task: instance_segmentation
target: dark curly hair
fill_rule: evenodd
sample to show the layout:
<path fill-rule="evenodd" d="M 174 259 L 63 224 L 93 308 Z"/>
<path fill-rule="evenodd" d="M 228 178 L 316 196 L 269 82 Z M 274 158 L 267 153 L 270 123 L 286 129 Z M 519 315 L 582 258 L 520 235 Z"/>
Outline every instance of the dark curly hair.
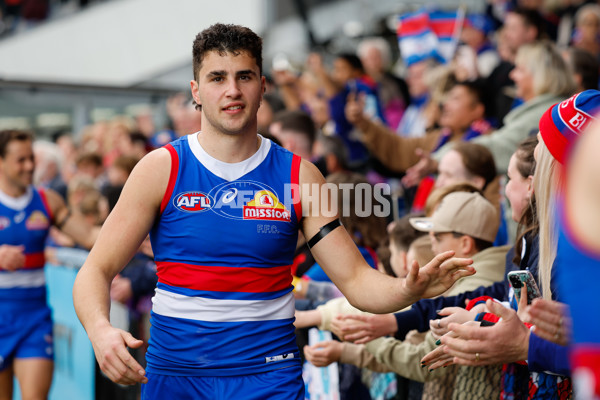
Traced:
<path fill-rule="evenodd" d="M 2 130 L 0 133 L 0 158 L 4 158 L 6 156 L 8 145 L 13 141 L 33 141 L 33 135 L 27 131 L 13 130 Z"/>
<path fill-rule="evenodd" d="M 248 28 L 238 25 L 217 23 L 213 25 L 197 34 L 193 44 L 193 71 L 194 79 L 198 79 L 198 75 L 204 57 L 207 52 L 215 51 L 222 56 L 226 53 L 231 53 L 237 56 L 242 52 L 248 52 L 255 60 L 262 76 L 262 40 L 258 35 Z M 202 106 L 193 101 L 196 110 L 202 110 Z"/>
<path fill-rule="evenodd" d="M 216 51 L 219 55 L 223 55 L 228 52 L 237 55 L 244 51 L 249 53 L 255 60 L 262 75 L 262 40 L 258 35 L 248 28 L 238 25 L 217 23 L 199 33 L 196 37 L 193 44 L 193 69 L 194 79 L 197 79 L 200 68 L 205 54 L 210 51 Z"/>

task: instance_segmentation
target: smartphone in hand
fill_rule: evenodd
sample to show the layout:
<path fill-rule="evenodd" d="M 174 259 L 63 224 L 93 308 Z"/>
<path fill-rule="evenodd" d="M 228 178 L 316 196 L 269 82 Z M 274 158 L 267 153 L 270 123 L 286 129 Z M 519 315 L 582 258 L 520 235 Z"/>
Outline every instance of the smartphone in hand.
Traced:
<path fill-rule="evenodd" d="M 527 286 L 527 304 L 531 304 L 533 299 L 541 297 L 541 293 L 537 285 L 533 276 L 530 271 L 526 270 L 515 271 L 509 272 L 507 276 L 510 284 L 514 291 L 514 292 L 518 302 L 520 300 L 521 290 L 523 286 Z"/>

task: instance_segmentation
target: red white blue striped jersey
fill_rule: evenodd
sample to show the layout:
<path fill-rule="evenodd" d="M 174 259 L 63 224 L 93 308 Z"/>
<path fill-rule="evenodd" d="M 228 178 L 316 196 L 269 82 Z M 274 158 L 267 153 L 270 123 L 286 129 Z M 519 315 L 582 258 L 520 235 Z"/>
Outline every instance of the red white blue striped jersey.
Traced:
<path fill-rule="evenodd" d="M 299 363 L 293 325 L 294 309 L 290 270 L 297 241 L 298 222 L 301 211 L 296 189 L 290 185 L 298 182 L 300 158 L 262 137 L 259 150 L 250 158 L 240 163 L 228 164 L 212 158 L 200 146 L 196 133 L 177 140 L 166 146 L 172 155 L 171 177 L 161 207 L 161 212 L 150 233 L 157 268 L 158 282 L 153 302 L 151 336 L 147 353 L 148 371 L 172 375 L 215 376 L 241 375 L 278 369 Z"/>
<path fill-rule="evenodd" d="M 45 263 L 44 250 L 46 238 L 53 218 L 45 196 L 44 192 L 30 187 L 24 195 L 18 198 L 13 198 L 0 191 L 0 245 L 5 244 L 17 246 L 24 245 L 25 261 L 24 267 L 15 271 L 0 270 L 0 301 L 4 302 L 8 301 L 39 300 L 45 301 L 46 297 L 44 267 Z"/>

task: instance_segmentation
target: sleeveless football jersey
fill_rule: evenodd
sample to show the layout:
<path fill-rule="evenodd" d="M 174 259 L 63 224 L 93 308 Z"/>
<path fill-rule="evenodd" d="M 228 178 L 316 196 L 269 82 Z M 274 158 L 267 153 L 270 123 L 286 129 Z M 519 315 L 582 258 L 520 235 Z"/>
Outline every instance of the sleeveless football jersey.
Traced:
<path fill-rule="evenodd" d="M 0 244 L 19 245 L 25 246 L 25 264 L 23 268 L 15 271 L 0 270 L 0 304 L 12 301 L 17 302 L 25 300 L 45 300 L 46 296 L 44 268 L 45 262 L 44 251 L 45 243 L 52 220 L 52 216 L 43 191 L 30 187 L 25 195 L 18 198 L 13 198 L 0 191 Z"/>
<path fill-rule="evenodd" d="M 600 394 L 600 337 L 598 333 L 600 329 L 600 319 L 594 316 L 600 303 L 598 295 L 598 284 L 600 277 L 600 253 L 588 247 L 578 238 L 578 234 L 570 225 L 564 209 L 564 199 L 560 199 L 559 204 L 560 220 L 557 253 L 555 265 L 560 295 L 569 306 L 569 310 L 572 320 L 572 339 L 570 345 L 570 357 L 575 389 L 582 398 L 597 398 Z"/>
<path fill-rule="evenodd" d="M 200 146 L 196 133 L 177 140 L 166 146 L 172 155 L 171 177 L 161 207 L 161 211 L 150 233 L 157 269 L 158 281 L 151 316 L 152 325 L 147 358 L 149 372 L 173 375 L 208 376 L 228 376 L 263 372 L 300 364 L 294 332 L 294 303 L 290 272 L 297 240 L 298 223 L 301 213 L 300 202 L 293 202 L 298 190 L 291 185 L 298 182 L 300 158 L 262 137 L 259 150 L 250 158 L 240 163 L 228 164 L 212 158 Z"/>

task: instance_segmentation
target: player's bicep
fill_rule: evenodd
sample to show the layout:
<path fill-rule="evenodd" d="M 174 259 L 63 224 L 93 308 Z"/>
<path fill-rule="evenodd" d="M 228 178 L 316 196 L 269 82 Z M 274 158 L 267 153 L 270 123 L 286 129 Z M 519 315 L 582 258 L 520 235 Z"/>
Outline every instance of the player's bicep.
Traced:
<path fill-rule="evenodd" d="M 316 167 L 310 163 L 303 161 L 300 170 L 300 193 L 303 211 L 303 233 L 307 241 L 312 243 L 311 251 L 317 262 L 337 286 L 343 289 L 344 284 L 352 279 L 357 271 L 357 267 L 365 267 L 366 263 L 345 228 L 334 223 L 339 218 L 339 213 L 337 209 L 337 196 L 326 195 L 330 191 L 338 191 L 334 186 L 324 189 L 325 180 Z"/>
<path fill-rule="evenodd" d="M 368 267 L 368 265 L 347 232 L 344 227 L 338 227 L 320 240 L 311 250 L 316 262 L 320 265 L 329 278 L 343 291 L 346 284 L 353 280 L 362 267 Z"/>
<path fill-rule="evenodd" d="M 325 179 L 317 168 L 310 162 L 302 160 L 299 173 L 300 195 L 302 210 L 302 230 L 307 241 L 318 233 L 319 229 L 328 223 L 338 218 L 337 202 L 332 201 L 336 199 L 329 195 L 325 185 Z"/>

